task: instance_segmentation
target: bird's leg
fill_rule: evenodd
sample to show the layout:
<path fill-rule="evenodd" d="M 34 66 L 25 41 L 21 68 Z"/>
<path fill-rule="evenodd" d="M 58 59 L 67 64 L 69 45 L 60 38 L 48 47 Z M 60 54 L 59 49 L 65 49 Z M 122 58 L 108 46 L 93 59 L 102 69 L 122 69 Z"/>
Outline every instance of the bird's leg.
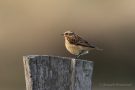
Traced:
<path fill-rule="evenodd" d="M 82 55 L 80 54 L 76 56 L 75 59 L 77 59 Z"/>
<path fill-rule="evenodd" d="M 84 51 L 82 50 L 76 57 L 75 59 L 77 59 L 81 56 Z"/>

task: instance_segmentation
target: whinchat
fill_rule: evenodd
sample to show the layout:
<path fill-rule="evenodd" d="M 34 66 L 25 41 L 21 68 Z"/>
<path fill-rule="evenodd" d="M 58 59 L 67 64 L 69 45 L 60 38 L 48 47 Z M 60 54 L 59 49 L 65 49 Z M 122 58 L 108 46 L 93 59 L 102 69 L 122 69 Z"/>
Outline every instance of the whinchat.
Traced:
<path fill-rule="evenodd" d="M 71 31 L 66 31 L 65 33 L 64 31 L 63 37 L 64 35 L 65 42 L 65 46 L 66 48 L 71 54 L 76 55 L 76 58 L 79 58 L 81 55 L 88 54 L 90 50 L 95 50 L 93 49 L 98 50 L 103 50 L 99 48 L 90 44 L 85 40 L 75 33 Z"/>

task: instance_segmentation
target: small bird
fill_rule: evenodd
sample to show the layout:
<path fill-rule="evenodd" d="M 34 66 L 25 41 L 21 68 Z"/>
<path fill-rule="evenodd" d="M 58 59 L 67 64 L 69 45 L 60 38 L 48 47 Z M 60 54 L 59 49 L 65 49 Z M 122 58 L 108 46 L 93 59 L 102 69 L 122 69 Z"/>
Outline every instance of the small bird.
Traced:
<path fill-rule="evenodd" d="M 79 58 L 81 55 L 88 54 L 90 50 L 98 50 L 102 51 L 104 49 L 101 49 L 88 43 L 88 42 L 75 33 L 71 31 L 67 31 L 65 32 L 63 33 L 65 34 L 61 34 L 64 36 L 65 42 L 65 46 L 66 48 L 71 54 L 76 55 L 76 58 Z"/>

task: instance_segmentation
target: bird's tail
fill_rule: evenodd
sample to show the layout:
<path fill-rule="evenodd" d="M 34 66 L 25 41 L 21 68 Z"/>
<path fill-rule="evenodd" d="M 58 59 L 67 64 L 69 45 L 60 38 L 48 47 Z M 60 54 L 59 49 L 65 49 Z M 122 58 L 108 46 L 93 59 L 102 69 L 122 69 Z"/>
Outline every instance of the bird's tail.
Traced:
<path fill-rule="evenodd" d="M 104 50 L 98 47 L 95 47 L 95 49 L 99 51 L 103 51 Z"/>

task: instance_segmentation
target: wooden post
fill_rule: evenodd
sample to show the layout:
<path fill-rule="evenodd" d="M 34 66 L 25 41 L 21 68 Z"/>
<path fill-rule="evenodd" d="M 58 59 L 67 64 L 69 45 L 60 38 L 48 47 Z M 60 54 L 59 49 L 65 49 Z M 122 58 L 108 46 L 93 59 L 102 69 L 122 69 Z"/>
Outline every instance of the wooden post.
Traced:
<path fill-rule="evenodd" d="M 41 56 L 37 55 L 31 55 L 29 56 L 24 56 L 23 58 L 25 74 L 26 86 L 26 90 L 91 90 L 92 80 L 91 82 L 92 77 L 93 67 L 93 63 L 92 61 L 88 61 L 79 59 L 68 58 L 66 57 L 52 56 L 44 55 Z"/>

